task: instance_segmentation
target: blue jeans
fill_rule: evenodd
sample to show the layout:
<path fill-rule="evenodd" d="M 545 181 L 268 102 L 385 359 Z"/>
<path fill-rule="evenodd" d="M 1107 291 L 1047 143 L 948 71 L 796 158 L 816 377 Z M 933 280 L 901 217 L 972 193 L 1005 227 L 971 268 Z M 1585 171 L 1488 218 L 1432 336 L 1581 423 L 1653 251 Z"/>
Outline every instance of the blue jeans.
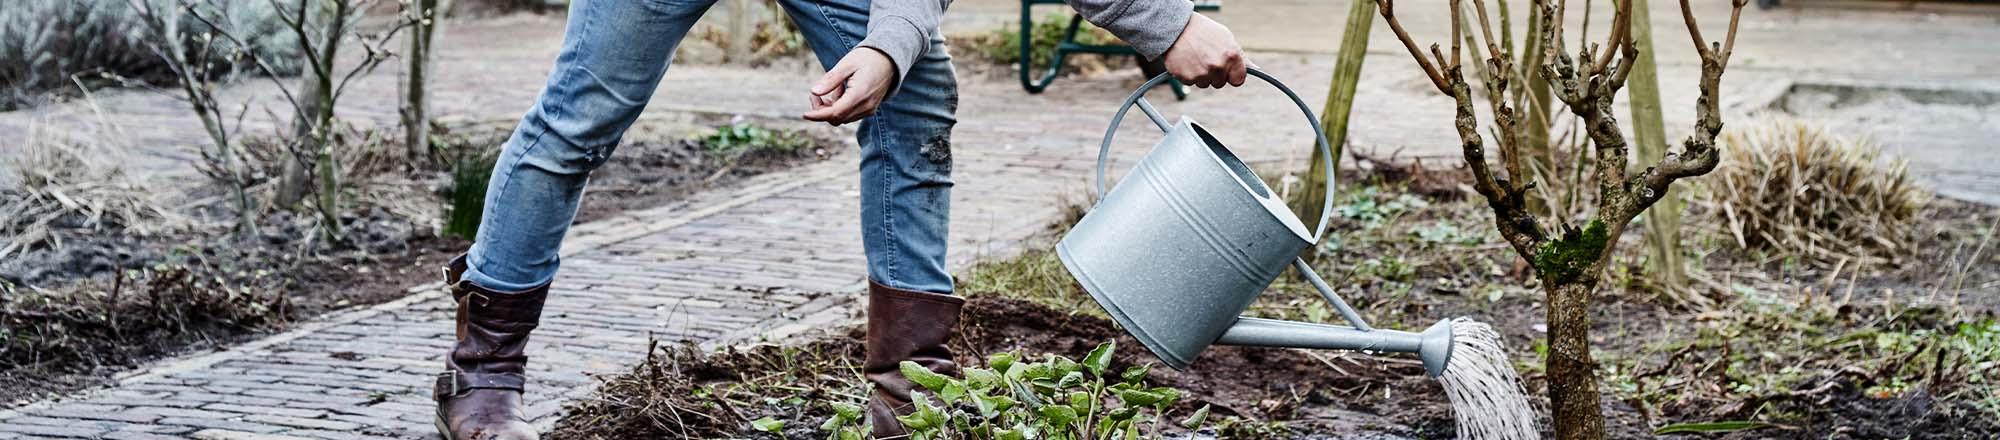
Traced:
<path fill-rule="evenodd" d="M 573 220 L 590 172 L 605 162 L 656 90 L 679 42 L 715 0 L 576 0 L 571 3 L 564 43 L 546 87 L 506 143 L 488 185 L 482 223 L 469 253 L 466 279 L 491 291 L 521 291 L 550 282 L 558 269 L 560 243 Z M 951 182 L 950 134 L 957 102 L 956 81 L 942 37 L 937 37 L 924 57 L 914 64 L 895 93 L 859 125 L 862 232 L 870 279 L 898 289 L 949 294 L 954 286 L 945 265 Z M 830 68 L 866 35 L 870 0 L 780 0 L 780 4 L 802 33 L 824 68 Z M 809 91 L 807 81 L 795 85 L 802 99 Z"/>

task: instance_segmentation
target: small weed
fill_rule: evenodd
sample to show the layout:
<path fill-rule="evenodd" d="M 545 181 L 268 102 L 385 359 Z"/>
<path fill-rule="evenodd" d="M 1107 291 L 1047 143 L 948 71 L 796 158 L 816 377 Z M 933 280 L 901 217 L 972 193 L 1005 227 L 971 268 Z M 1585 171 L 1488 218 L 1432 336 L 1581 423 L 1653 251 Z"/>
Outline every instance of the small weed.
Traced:
<path fill-rule="evenodd" d="M 705 151 L 712 156 L 733 156 L 755 151 L 765 150 L 783 152 L 792 152 L 814 146 L 813 140 L 803 132 L 798 130 L 776 130 L 743 121 L 739 119 L 728 124 L 716 127 L 712 133 L 700 136 L 695 141 L 702 145 Z"/>
<path fill-rule="evenodd" d="M 1462 229 L 1449 221 L 1440 220 L 1435 222 L 1419 226 L 1411 232 L 1423 243 L 1432 245 L 1445 244 L 1468 245 L 1477 245 L 1483 243 L 1487 237 L 1478 230 L 1470 230 Z"/>
<path fill-rule="evenodd" d="M 1369 259 L 1362 262 L 1355 270 L 1357 276 L 1372 278 L 1392 282 L 1409 282 L 1416 274 L 1416 268 L 1399 256 L 1383 256 Z"/>
<path fill-rule="evenodd" d="M 1135 366 L 1120 372 L 1110 371 L 1115 341 L 1099 345 L 1080 361 L 1053 354 L 1036 363 L 1024 360 L 1019 352 L 1002 352 L 987 357 L 987 368 L 965 368 L 963 380 L 938 374 L 910 361 L 902 364 L 903 375 L 936 394 L 914 396 L 915 412 L 897 418 L 911 433 L 911 439 L 1071 439 L 1138 438 L 1161 435 L 1170 421 L 1185 429 L 1198 429 L 1205 425 L 1209 408 L 1205 406 L 1179 419 L 1169 419 L 1169 411 L 1186 393 L 1175 388 L 1145 386 L 1150 365 Z M 859 438 L 865 429 L 856 410 L 828 420 L 822 427 L 835 439 Z"/>
<path fill-rule="evenodd" d="M 1407 212 L 1429 207 L 1430 203 L 1419 197 L 1406 193 L 1399 193 L 1392 197 L 1382 193 L 1380 187 L 1368 186 L 1356 191 L 1346 193 L 1334 207 L 1336 216 L 1358 221 L 1368 228 L 1378 227 Z"/>

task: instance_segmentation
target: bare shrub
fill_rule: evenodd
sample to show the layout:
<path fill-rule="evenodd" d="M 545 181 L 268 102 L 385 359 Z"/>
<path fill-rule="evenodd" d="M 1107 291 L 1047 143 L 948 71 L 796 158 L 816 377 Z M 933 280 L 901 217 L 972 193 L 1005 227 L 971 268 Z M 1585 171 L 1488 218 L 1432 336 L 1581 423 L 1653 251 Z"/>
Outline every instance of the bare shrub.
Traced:
<path fill-rule="evenodd" d="M 1713 210 L 1717 211 L 1739 246 L 1803 257 L 1821 263 L 1880 264 L 1893 262 L 1910 252 L 1914 219 L 1930 196 L 1912 181 L 1902 157 L 1884 157 L 1879 146 L 1865 138 L 1841 136 L 1804 121 L 1786 118 L 1772 118 L 1744 129 L 1731 130 L 1723 135 L 1726 158 L 1714 177 L 1705 180 Z"/>

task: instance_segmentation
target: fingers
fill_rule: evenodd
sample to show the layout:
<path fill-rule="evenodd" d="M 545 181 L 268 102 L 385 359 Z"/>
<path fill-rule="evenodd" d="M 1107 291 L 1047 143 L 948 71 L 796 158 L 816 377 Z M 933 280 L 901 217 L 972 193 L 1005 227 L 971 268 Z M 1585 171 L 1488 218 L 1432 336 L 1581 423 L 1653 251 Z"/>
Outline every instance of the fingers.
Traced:
<path fill-rule="evenodd" d="M 803 115 L 806 120 L 831 122 L 843 113 L 838 109 L 834 108 L 835 104 L 848 95 L 846 88 L 844 84 L 852 73 L 852 68 L 845 64 L 839 64 L 830 70 L 812 85 L 809 95 L 809 111 Z"/>
<path fill-rule="evenodd" d="M 877 106 L 871 100 L 872 94 L 862 90 L 847 90 L 836 99 L 823 97 L 828 102 L 822 107 L 816 108 L 804 114 L 805 119 L 838 125 L 866 118 L 874 113 Z"/>
<path fill-rule="evenodd" d="M 1243 59 L 1239 56 L 1228 71 L 1227 78 L 1229 86 L 1242 86 L 1245 82 L 1247 78 L 1247 69 L 1250 63 Z"/>
<path fill-rule="evenodd" d="M 815 95 L 827 95 L 836 91 L 853 75 L 855 68 L 844 60 L 838 63 L 812 85 L 811 92 Z"/>
<path fill-rule="evenodd" d="M 1223 50 L 1212 59 L 1205 62 L 1203 68 L 1198 69 L 1198 74 L 1188 78 L 1180 78 L 1183 82 L 1198 88 L 1221 88 L 1227 86 L 1240 86 L 1244 84 L 1247 78 L 1248 61 L 1244 59 L 1239 49 L 1232 48 Z"/>

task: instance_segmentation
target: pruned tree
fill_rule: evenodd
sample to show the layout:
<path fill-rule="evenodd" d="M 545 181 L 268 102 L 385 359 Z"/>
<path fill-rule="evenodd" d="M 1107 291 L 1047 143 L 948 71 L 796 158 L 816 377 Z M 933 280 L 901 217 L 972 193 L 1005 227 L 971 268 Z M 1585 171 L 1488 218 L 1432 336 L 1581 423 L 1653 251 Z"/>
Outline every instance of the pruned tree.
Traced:
<path fill-rule="evenodd" d="M 1541 52 L 1519 58 L 1499 48 L 1484 0 L 1472 0 L 1476 26 L 1462 22 L 1467 15 L 1458 13 L 1463 0 L 1450 0 L 1453 20 L 1449 54 L 1433 43 L 1426 54 L 1397 19 L 1393 0 L 1377 0 L 1378 11 L 1436 89 L 1455 100 L 1455 125 L 1475 189 L 1494 213 L 1497 230 L 1516 252 L 1531 262 L 1547 296 L 1548 354 L 1546 368 L 1556 439 L 1602 439 L 1604 434 L 1595 364 L 1590 354 L 1591 301 L 1615 245 L 1632 219 L 1666 196 L 1674 181 L 1712 172 L 1720 158 L 1714 142 L 1722 127 L 1719 105 L 1720 82 L 1731 53 L 1744 0 L 1734 0 L 1726 38 L 1720 43 L 1705 40 L 1687 0 L 1680 0 L 1682 16 L 1699 55 L 1701 68 L 1694 132 L 1682 142 L 1681 151 L 1670 153 L 1636 173 L 1628 173 L 1628 143 L 1614 115 L 1614 98 L 1629 76 L 1641 52 L 1631 37 L 1632 0 L 1615 0 L 1612 27 L 1603 44 L 1582 44 L 1573 59 L 1564 47 L 1563 26 L 1567 0 L 1535 0 Z M 1536 184 L 1522 151 L 1527 137 L 1523 100 L 1530 94 L 1511 86 L 1517 79 L 1516 62 L 1524 60 L 1539 66 L 1534 71 L 1549 84 L 1552 94 L 1582 121 L 1595 150 L 1591 179 L 1597 184 L 1596 207 L 1583 219 L 1536 215 L 1526 200 Z M 1475 110 L 1476 102 L 1461 62 L 1461 31 L 1475 28 L 1479 34 L 1462 37 L 1483 42 L 1469 48 L 1484 63 L 1477 69 L 1494 126 L 1492 142 L 1498 143 L 1500 170 L 1490 166 Z"/>
<path fill-rule="evenodd" d="M 296 205 L 308 188 L 316 196 L 313 208 L 318 213 L 322 234 L 337 241 L 343 234 L 339 218 L 339 170 L 334 158 L 333 136 L 337 103 L 349 84 L 359 76 L 370 72 L 394 55 L 384 47 L 409 23 L 400 21 L 382 31 L 364 34 L 355 31 L 360 17 L 376 0 L 295 0 L 288 6 L 281 0 L 267 0 L 276 11 L 280 21 L 297 39 L 298 49 L 306 64 L 297 87 L 286 84 L 277 74 L 273 61 L 253 54 L 246 55 L 258 69 L 274 82 L 293 111 L 294 131 L 285 143 L 287 158 L 276 201 L 277 206 Z M 233 42 L 238 47 L 251 47 L 243 36 L 217 25 L 218 17 L 210 17 L 191 5 L 198 0 L 177 0 L 190 16 L 218 30 L 214 36 Z M 360 60 L 343 70 L 337 63 L 338 49 L 350 41 L 365 53 Z"/>
<path fill-rule="evenodd" d="M 235 33 L 235 28 L 223 26 L 233 23 L 227 6 L 189 0 L 177 0 L 176 4 L 162 4 L 157 0 L 126 0 L 147 35 L 146 43 L 171 73 L 184 101 L 201 122 L 211 144 L 198 150 L 203 160 L 201 168 L 204 173 L 229 186 L 236 210 L 236 222 L 232 229 L 243 235 L 255 234 L 258 207 L 248 188 L 255 183 L 234 140 L 234 124 L 225 112 L 225 106 L 214 97 L 218 84 L 227 84 L 239 71 L 239 64 L 245 58 L 256 58 L 258 52 L 254 46 L 210 44 L 218 33 Z M 193 21 L 184 19 L 205 13 L 216 15 L 213 20 L 202 19 L 208 26 L 203 30 L 185 25 Z"/>

